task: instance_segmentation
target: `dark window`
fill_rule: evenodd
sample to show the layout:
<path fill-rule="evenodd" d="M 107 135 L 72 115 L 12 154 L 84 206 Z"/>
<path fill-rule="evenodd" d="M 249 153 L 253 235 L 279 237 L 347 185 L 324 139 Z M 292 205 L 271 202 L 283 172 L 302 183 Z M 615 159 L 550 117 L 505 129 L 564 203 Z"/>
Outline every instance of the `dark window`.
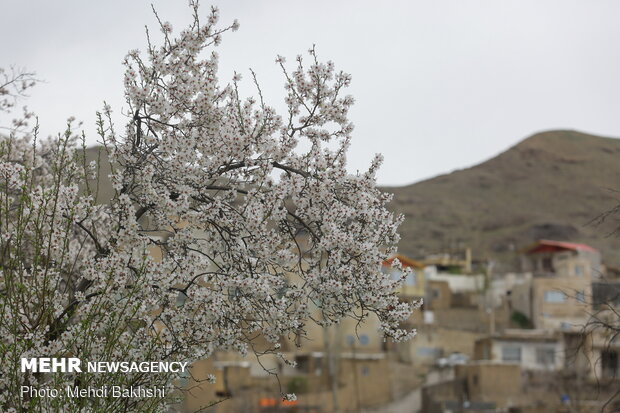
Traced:
<path fill-rule="evenodd" d="M 488 345 L 484 345 L 483 348 L 483 354 L 482 359 L 485 360 L 489 360 L 490 358 L 490 349 Z"/>
<path fill-rule="evenodd" d="M 310 357 L 306 355 L 299 355 L 295 357 L 295 361 L 297 365 L 297 371 L 305 373 L 309 373 L 310 369 Z"/>
<path fill-rule="evenodd" d="M 611 350 L 604 350 L 601 354 L 601 358 L 602 374 L 604 378 L 616 378 L 618 375 L 618 352 Z"/>

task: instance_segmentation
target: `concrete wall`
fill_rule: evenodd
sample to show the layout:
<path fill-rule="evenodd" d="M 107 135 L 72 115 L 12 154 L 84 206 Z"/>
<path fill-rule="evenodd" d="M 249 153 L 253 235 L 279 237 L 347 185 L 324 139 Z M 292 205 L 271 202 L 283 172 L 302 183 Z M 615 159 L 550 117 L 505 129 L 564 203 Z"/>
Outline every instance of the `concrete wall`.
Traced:
<path fill-rule="evenodd" d="M 499 331 L 507 326 L 508 315 L 506 313 L 506 307 L 494 309 L 493 313 L 476 308 L 453 308 L 434 311 L 434 325 L 451 329 L 481 333 L 489 333 L 492 328 Z"/>
<path fill-rule="evenodd" d="M 473 363 L 466 365 L 462 365 L 456 366 L 456 377 L 465 380 L 468 397 L 469 401 L 482 402 L 491 402 L 496 404 L 498 408 L 504 408 L 511 405 L 515 402 L 522 391 L 521 368 L 517 365 L 486 363 Z"/>

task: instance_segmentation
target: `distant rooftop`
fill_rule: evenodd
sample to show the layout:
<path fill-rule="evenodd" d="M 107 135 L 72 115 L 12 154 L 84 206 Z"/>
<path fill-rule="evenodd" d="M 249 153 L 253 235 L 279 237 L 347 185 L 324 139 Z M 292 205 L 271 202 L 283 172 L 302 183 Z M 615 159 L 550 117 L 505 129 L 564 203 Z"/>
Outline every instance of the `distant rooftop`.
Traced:
<path fill-rule="evenodd" d="M 551 252 L 557 252 L 569 250 L 572 251 L 580 251 L 597 252 L 597 250 L 590 246 L 585 244 L 567 242 L 547 240 L 540 240 L 523 251 L 528 254 Z"/>
<path fill-rule="evenodd" d="M 501 333 L 496 333 L 490 336 L 492 339 L 499 340 L 534 341 L 546 341 L 557 340 L 558 336 L 558 332 L 549 330 L 537 329 L 506 329 Z"/>
<path fill-rule="evenodd" d="M 409 258 L 405 256 L 400 254 L 397 254 L 384 261 L 384 265 L 388 266 L 392 266 L 391 265 L 394 260 L 394 259 L 398 259 L 400 263 L 401 263 L 403 267 L 409 267 L 413 268 L 420 269 L 424 268 L 424 264 L 418 261 Z"/>

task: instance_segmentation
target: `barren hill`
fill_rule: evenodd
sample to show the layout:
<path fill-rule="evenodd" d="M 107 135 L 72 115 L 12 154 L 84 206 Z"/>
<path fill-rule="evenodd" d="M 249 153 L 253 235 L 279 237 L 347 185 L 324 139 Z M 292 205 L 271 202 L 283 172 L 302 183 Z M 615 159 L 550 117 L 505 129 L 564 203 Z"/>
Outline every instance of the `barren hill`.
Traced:
<path fill-rule="evenodd" d="M 600 225 L 593 225 L 591 221 L 620 202 L 620 139 L 605 138 L 572 131 L 550 131 L 531 136 L 498 156 L 473 167 L 443 175 L 408 186 L 383 188 L 396 194 L 390 208 L 405 215 L 405 221 L 401 227 L 402 240 L 399 251 L 413 257 L 419 257 L 429 253 L 442 252 L 471 247 L 476 258 L 497 260 L 506 270 L 514 264 L 514 252 L 534 241 L 543 238 L 587 243 L 602 251 L 604 262 L 613 267 L 620 267 L 620 237 L 608 235 L 620 224 L 620 215 L 609 218 Z"/>

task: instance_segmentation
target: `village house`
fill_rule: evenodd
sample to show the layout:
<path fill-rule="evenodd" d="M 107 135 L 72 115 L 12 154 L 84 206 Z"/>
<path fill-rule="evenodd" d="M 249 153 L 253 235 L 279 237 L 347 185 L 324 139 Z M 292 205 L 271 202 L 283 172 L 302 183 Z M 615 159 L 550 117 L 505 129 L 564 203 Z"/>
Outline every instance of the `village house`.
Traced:
<path fill-rule="evenodd" d="M 532 273 L 529 311 L 527 315 L 532 321 L 534 328 L 545 329 L 559 329 L 568 330 L 584 324 L 587 319 L 590 307 L 589 298 L 592 294 L 592 280 L 597 278 L 601 273 L 601 255 L 597 250 L 585 244 L 581 244 L 546 240 L 542 240 L 525 249 L 521 259 L 522 271 Z"/>
<path fill-rule="evenodd" d="M 561 333 L 541 330 L 507 329 L 503 333 L 492 335 L 475 342 L 474 359 L 479 360 L 486 360 L 519 365 L 525 370 L 538 370 L 553 371 L 562 369 L 564 365 L 565 348 Z"/>

